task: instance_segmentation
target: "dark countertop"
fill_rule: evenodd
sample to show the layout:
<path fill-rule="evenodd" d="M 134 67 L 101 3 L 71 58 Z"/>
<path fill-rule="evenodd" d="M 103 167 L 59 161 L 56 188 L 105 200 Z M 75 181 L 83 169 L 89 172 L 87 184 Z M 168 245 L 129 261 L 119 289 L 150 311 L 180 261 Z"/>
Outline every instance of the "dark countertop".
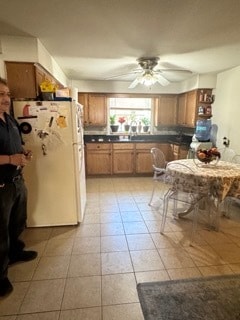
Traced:
<path fill-rule="evenodd" d="M 118 135 L 84 135 L 84 142 L 87 143 L 140 143 L 157 143 L 155 142 L 162 143 L 170 143 L 180 145 L 185 145 L 189 146 L 192 141 L 192 136 L 183 135 L 180 139 L 180 137 L 176 135 L 141 135 L 133 136 L 129 139 L 120 140 Z"/>

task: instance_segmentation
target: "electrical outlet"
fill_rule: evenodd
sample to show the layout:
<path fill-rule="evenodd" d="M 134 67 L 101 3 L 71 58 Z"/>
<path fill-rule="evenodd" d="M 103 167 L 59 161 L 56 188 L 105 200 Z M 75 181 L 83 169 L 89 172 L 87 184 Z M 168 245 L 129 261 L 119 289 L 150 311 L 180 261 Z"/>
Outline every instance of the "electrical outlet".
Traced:
<path fill-rule="evenodd" d="M 224 137 L 223 140 L 223 144 L 225 147 L 229 147 L 230 141 L 227 137 Z"/>

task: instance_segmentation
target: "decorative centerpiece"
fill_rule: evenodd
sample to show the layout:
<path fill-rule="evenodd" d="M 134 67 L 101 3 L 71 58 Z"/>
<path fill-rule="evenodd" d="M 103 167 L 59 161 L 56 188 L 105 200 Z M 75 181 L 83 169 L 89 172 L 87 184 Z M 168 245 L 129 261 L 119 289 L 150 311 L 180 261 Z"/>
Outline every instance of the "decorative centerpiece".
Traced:
<path fill-rule="evenodd" d="M 123 131 L 123 126 L 122 128 L 123 124 L 123 123 L 127 122 L 126 121 L 125 117 L 119 117 L 118 122 L 120 123 L 121 127 L 121 131 Z"/>
<path fill-rule="evenodd" d="M 201 162 L 205 164 L 209 164 L 211 163 L 215 165 L 216 165 L 220 158 L 221 158 L 221 154 L 220 153 L 216 147 L 213 147 L 209 149 L 200 149 L 196 151 L 196 158 Z"/>

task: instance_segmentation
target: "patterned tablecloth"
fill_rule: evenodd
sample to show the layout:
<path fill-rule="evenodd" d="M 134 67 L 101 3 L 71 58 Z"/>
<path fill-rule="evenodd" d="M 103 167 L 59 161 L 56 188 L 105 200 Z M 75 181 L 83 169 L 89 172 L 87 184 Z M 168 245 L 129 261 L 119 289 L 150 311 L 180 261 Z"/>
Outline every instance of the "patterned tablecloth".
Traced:
<path fill-rule="evenodd" d="M 227 196 L 235 197 L 240 198 L 240 165 L 228 162 L 223 161 L 219 161 L 216 165 L 206 164 L 198 162 L 198 163 L 193 159 L 185 159 L 183 160 L 178 160 L 170 162 L 171 164 L 168 169 L 173 177 L 178 180 L 178 184 L 186 185 L 194 181 L 195 185 L 197 184 L 202 185 L 207 183 L 209 186 L 210 193 L 221 202 Z M 189 167 L 190 167 L 193 172 L 189 173 L 189 169 L 177 165 L 180 163 Z"/>

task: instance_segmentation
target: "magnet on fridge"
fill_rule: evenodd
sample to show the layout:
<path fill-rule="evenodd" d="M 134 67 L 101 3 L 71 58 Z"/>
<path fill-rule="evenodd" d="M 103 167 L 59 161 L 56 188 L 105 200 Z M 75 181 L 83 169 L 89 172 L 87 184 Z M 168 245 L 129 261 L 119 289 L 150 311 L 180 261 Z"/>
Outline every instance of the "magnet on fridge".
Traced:
<path fill-rule="evenodd" d="M 32 127 L 30 123 L 26 122 L 22 122 L 19 127 L 20 127 L 20 131 L 25 134 L 29 134 L 32 130 Z"/>

